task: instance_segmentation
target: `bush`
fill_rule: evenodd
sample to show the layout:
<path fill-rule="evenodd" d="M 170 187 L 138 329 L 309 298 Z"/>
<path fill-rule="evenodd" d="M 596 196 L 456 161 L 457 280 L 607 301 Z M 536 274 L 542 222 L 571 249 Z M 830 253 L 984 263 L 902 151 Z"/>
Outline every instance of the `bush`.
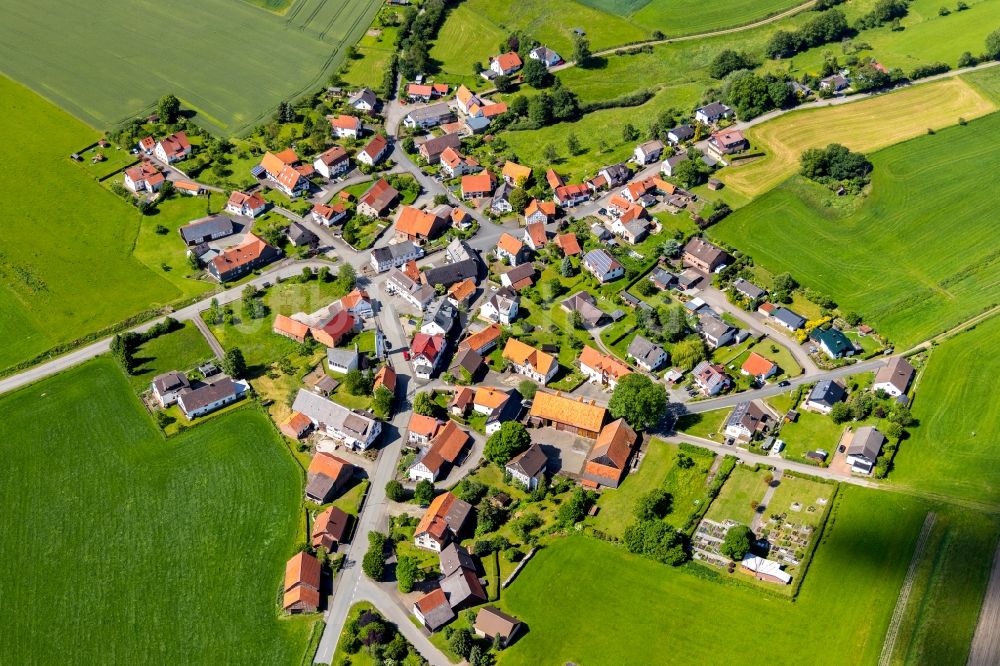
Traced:
<path fill-rule="evenodd" d="M 403 485 L 398 480 L 390 480 L 385 487 L 386 497 L 392 501 L 400 502 L 406 500 L 406 491 Z"/>
<path fill-rule="evenodd" d="M 387 537 L 383 534 L 379 532 L 370 532 L 368 536 L 369 540 L 369 548 L 363 559 L 362 566 L 363 572 L 370 578 L 375 581 L 381 581 L 384 575 L 384 568 L 385 562 L 384 549 Z"/>
<path fill-rule="evenodd" d="M 849 182 L 861 184 L 869 182 L 872 164 L 863 154 L 853 152 L 839 144 L 829 144 L 825 149 L 809 149 L 802 153 L 800 160 L 800 173 L 807 178 L 825 184 L 832 182 Z"/>
<path fill-rule="evenodd" d="M 429 505 L 434 497 L 434 484 L 424 478 L 416 484 L 414 492 L 414 498 L 417 503 L 423 506 Z"/>
<path fill-rule="evenodd" d="M 396 568 L 396 575 L 398 588 L 401 593 L 407 593 L 411 592 L 418 572 L 418 564 L 416 559 L 410 556 L 401 556 L 398 560 Z"/>
<path fill-rule="evenodd" d="M 920 79 L 950 71 L 951 67 L 947 64 L 942 62 L 938 62 L 915 67 L 909 74 L 909 79 Z"/>

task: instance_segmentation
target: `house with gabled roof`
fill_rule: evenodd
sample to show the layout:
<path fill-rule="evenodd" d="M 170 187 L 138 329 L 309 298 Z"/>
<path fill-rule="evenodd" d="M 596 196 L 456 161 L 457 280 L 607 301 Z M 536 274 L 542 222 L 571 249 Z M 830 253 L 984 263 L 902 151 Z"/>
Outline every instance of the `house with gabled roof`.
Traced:
<path fill-rule="evenodd" d="M 181 226 L 178 231 L 187 246 L 194 246 L 231 235 L 235 232 L 233 220 L 226 215 L 215 215 Z"/>
<path fill-rule="evenodd" d="M 541 201 L 537 199 L 533 199 L 526 208 L 524 213 L 527 224 L 537 223 L 546 224 L 554 220 L 557 214 L 557 207 L 555 202 L 545 201 Z"/>
<path fill-rule="evenodd" d="M 533 443 L 527 450 L 516 456 L 505 465 L 505 471 L 509 473 L 513 479 L 525 486 L 529 491 L 533 491 L 540 485 L 544 483 L 548 459 L 539 443 Z"/>
<path fill-rule="evenodd" d="M 581 476 L 581 482 L 584 486 L 618 488 L 628 470 L 631 458 L 639 437 L 622 418 L 602 427 L 587 457 Z"/>
<path fill-rule="evenodd" d="M 744 375 L 750 376 L 759 382 L 763 382 L 777 373 L 778 369 L 777 364 L 770 360 L 755 352 L 751 352 L 741 366 L 740 372 Z"/>
<path fill-rule="evenodd" d="M 469 174 L 462 176 L 461 183 L 461 193 L 463 200 L 481 199 L 491 197 L 496 186 L 496 180 L 491 172 L 485 170 L 475 174 Z"/>
<path fill-rule="evenodd" d="M 239 216 L 255 218 L 266 210 L 267 206 L 267 202 L 257 193 L 250 194 L 240 191 L 233 191 L 228 200 L 225 208 L 226 212 Z"/>
<path fill-rule="evenodd" d="M 854 345 L 843 332 L 832 326 L 824 329 L 818 327 L 813 329 L 809 332 L 809 339 L 816 343 L 823 352 L 831 359 L 853 356 L 856 351 Z"/>
<path fill-rule="evenodd" d="M 307 500 L 320 504 L 325 504 L 332 500 L 337 492 L 345 485 L 354 473 L 354 466 L 342 458 L 323 452 L 318 452 L 313 456 L 307 471 L 307 484 L 305 490 L 305 496 Z"/>
<path fill-rule="evenodd" d="M 739 442 L 749 442 L 756 436 L 767 431 L 772 421 L 770 416 L 756 401 L 745 401 L 736 405 L 724 424 L 724 434 Z"/>
<path fill-rule="evenodd" d="M 471 439 L 467 431 L 460 428 L 455 421 L 449 419 L 446 423 L 437 430 L 426 449 L 408 470 L 408 475 L 411 481 L 427 480 L 433 483 L 441 476 L 442 472 L 454 464 L 461 455 Z"/>
<path fill-rule="evenodd" d="M 625 271 L 621 263 L 603 248 L 598 248 L 587 253 L 583 260 L 583 267 L 596 277 L 602 283 L 611 282 L 623 276 Z"/>
<path fill-rule="evenodd" d="M 522 187 L 530 178 L 533 170 L 529 167 L 520 165 L 512 161 L 508 160 L 504 164 L 501 174 L 504 181 L 512 187 Z"/>
<path fill-rule="evenodd" d="M 770 317 L 776 321 L 776 322 L 790 331 L 795 331 L 804 327 L 807 322 L 806 318 L 785 307 L 777 307 L 770 312 Z"/>
<path fill-rule="evenodd" d="M 540 61 L 548 69 L 562 63 L 562 58 L 557 52 L 545 46 L 539 46 L 529 51 L 529 58 Z"/>
<path fill-rule="evenodd" d="M 472 506 L 448 491 L 435 497 L 423 515 L 415 530 L 414 541 L 416 546 L 437 552 L 441 552 L 448 544 L 462 533 L 472 512 Z"/>
<path fill-rule="evenodd" d="M 725 251 L 700 237 L 693 237 L 684 248 L 683 259 L 684 266 L 691 266 L 710 273 L 728 262 L 729 256 Z"/>
<path fill-rule="evenodd" d="M 386 179 L 382 178 L 377 181 L 360 197 L 357 209 L 358 214 L 367 217 L 375 218 L 385 216 L 395 205 L 399 197 L 399 192 L 389 184 Z"/>
<path fill-rule="evenodd" d="M 565 185 L 564 179 L 553 169 L 548 169 L 546 172 L 546 182 L 553 191 L 562 186 Z"/>
<path fill-rule="evenodd" d="M 410 345 L 411 362 L 416 376 L 422 379 L 430 379 L 431 375 L 435 372 L 443 357 L 447 342 L 443 335 L 430 335 L 423 333 L 416 333 Z"/>
<path fill-rule="evenodd" d="M 299 552 L 290 559 L 286 564 L 283 592 L 283 610 L 289 614 L 314 613 L 319 609 L 321 599 L 320 590 L 322 575 L 321 564 L 317 558 L 306 552 Z"/>
<path fill-rule="evenodd" d="M 344 173 L 350 169 L 350 159 L 345 149 L 340 146 L 333 146 L 319 155 L 314 161 L 313 166 L 315 170 L 327 179 L 331 179 Z"/>
<path fill-rule="evenodd" d="M 482 168 L 474 158 L 466 157 L 454 148 L 448 147 L 441 154 L 439 159 L 442 169 L 450 178 L 454 178 L 480 171 Z"/>
<path fill-rule="evenodd" d="M 192 147 L 184 131 L 178 131 L 164 138 L 157 143 L 153 152 L 158 159 L 169 164 L 182 160 L 191 154 Z"/>
<path fill-rule="evenodd" d="M 481 106 L 481 102 L 477 96 L 473 93 L 462 83 L 456 91 L 455 99 L 459 107 L 464 113 L 469 114 L 469 109 L 473 106 Z"/>
<path fill-rule="evenodd" d="M 393 268 L 397 268 L 412 260 L 420 259 L 424 254 L 423 249 L 408 240 L 400 243 L 394 243 L 382 248 L 374 248 L 371 252 L 371 266 L 378 272 L 384 272 Z"/>
<path fill-rule="evenodd" d="M 124 175 L 124 186 L 133 193 L 146 192 L 154 193 L 159 191 L 166 179 L 164 175 L 152 164 L 148 162 L 144 162 L 125 170 Z"/>
<path fill-rule="evenodd" d="M 421 144 L 418 149 L 420 156 L 430 165 L 436 164 L 440 161 L 440 157 L 444 150 L 449 147 L 458 150 L 461 145 L 461 137 L 457 134 L 446 134 L 441 136 L 429 139 Z"/>
<path fill-rule="evenodd" d="M 868 474 L 872 473 L 885 440 L 884 435 L 873 426 L 862 426 L 855 431 L 846 451 L 847 455 L 846 460 L 851 466 L 853 472 Z"/>
<path fill-rule="evenodd" d="M 331 205 L 316 203 L 310 211 L 309 216 L 313 221 L 326 227 L 330 227 L 345 219 L 347 214 L 347 210 L 345 206 L 339 203 Z"/>
<path fill-rule="evenodd" d="M 363 130 L 363 125 L 360 119 L 354 116 L 346 115 L 336 115 L 328 118 L 333 135 L 339 138 L 347 138 L 356 139 L 360 137 Z"/>
<path fill-rule="evenodd" d="M 225 282 L 237 279 L 251 272 L 280 258 L 281 252 L 253 234 L 249 232 L 239 245 L 224 250 L 210 260 L 207 267 L 210 275 L 221 282 Z"/>
<path fill-rule="evenodd" d="M 667 140 L 675 146 L 693 139 L 695 134 L 693 128 L 688 124 L 681 124 L 670 130 L 667 134 Z"/>
<path fill-rule="evenodd" d="M 347 104 L 358 111 L 369 112 L 374 110 L 378 102 L 376 94 L 370 88 L 364 87 L 348 97 Z"/>
<path fill-rule="evenodd" d="M 750 145 L 743 132 L 737 129 L 730 128 L 721 130 L 712 133 L 707 143 L 706 153 L 716 159 L 724 162 L 727 156 L 743 152 L 749 149 Z"/>
<path fill-rule="evenodd" d="M 459 349 L 470 349 L 484 356 L 490 351 L 497 346 L 498 342 L 502 336 L 503 330 L 499 324 L 493 324 L 481 330 L 466 337 L 459 345 Z"/>
<path fill-rule="evenodd" d="M 662 347 L 653 343 L 641 335 L 637 334 L 630 343 L 627 349 L 627 356 L 632 359 L 639 367 L 648 372 L 653 372 L 665 364 L 669 357 Z"/>
<path fill-rule="evenodd" d="M 413 615 L 423 627 L 432 632 L 436 631 L 455 619 L 456 615 L 452 609 L 444 592 L 440 587 L 435 587 L 432 591 L 426 594 L 415 602 L 412 608 Z"/>
<path fill-rule="evenodd" d="M 547 384 L 558 372 L 559 364 L 556 358 L 551 355 L 511 337 L 507 341 L 502 354 L 503 359 L 509 363 L 514 371 L 530 378 L 543 385 Z"/>
<path fill-rule="evenodd" d="M 518 619 L 491 606 L 486 606 L 478 611 L 474 625 L 474 631 L 478 637 L 492 641 L 498 641 L 502 648 L 508 646 L 523 625 Z"/>
<path fill-rule="evenodd" d="M 410 206 L 404 206 L 399 211 L 395 224 L 395 233 L 397 239 L 410 241 L 419 244 L 431 240 L 441 234 L 448 226 L 447 219 L 432 212 L 426 211 Z"/>
<path fill-rule="evenodd" d="M 890 396 L 897 398 L 905 394 L 915 374 L 915 369 L 905 358 L 897 356 L 891 358 L 886 366 L 881 367 L 876 374 L 872 387 L 873 391 L 883 391 Z"/>
<path fill-rule="evenodd" d="M 356 157 L 357 161 L 368 166 L 373 166 L 381 162 L 391 151 L 391 147 L 387 138 L 380 134 L 375 134 L 370 140 L 358 153 Z"/>
<path fill-rule="evenodd" d="M 500 281 L 503 286 L 516 292 L 531 286 L 534 282 L 535 270 L 534 264 L 529 261 L 513 267 L 500 275 Z"/>
<path fill-rule="evenodd" d="M 581 254 L 582 250 L 575 233 L 559 234 L 555 240 L 556 244 L 560 249 L 565 257 L 574 256 Z"/>
<path fill-rule="evenodd" d="M 720 365 L 711 363 L 708 361 L 702 361 L 692 370 L 691 374 L 696 384 L 702 393 L 707 396 L 713 396 L 718 394 L 732 385 L 732 379 L 725 373 L 725 369 Z"/>
<path fill-rule="evenodd" d="M 434 298 L 436 294 L 434 287 L 423 284 L 407 275 L 398 268 L 391 268 L 385 284 L 386 293 L 398 296 L 420 310 L 424 310 Z"/>
<path fill-rule="evenodd" d="M 847 397 L 847 393 L 845 389 L 841 384 L 833 380 L 825 379 L 817 382 L 813 387 L 804 403 L 805 408 L 824 414 L 829 414 L 836 403 L 844 401 Z"/>
<path fill-rule="evenodd" d="M 603 354 L 589 345 L 585 345 L 578 358 L 581 371 L 586 377 L 589 382 L 614 389 L 621 378 L 631 374 L 631 369 L 624 363 L 611 355 Z"/>
<path fill-rule="evenodd" d="M 512 50 L 511 52 L 503 53 L 490 58 L 490 69 L 498 75 L 510 75 L 521 69 L 523 63 L 519 55 Z"/>
<path fill-rule="evenodd" d="M 313 548 L 323 548 L 329 553 L 334 553 L 347 536 L 351 518 L 349 514 L 335 506 L 330 506 L 315 517 L 311 534 L 311 541 Z"/>
<path fill-rule="evenodd" d="M 161 407 L 167 407 L 177 402 L 178 397 L 184 392 L 190 390 L 191 386 L 190 382 L 185 374 L 177 371 L 171 371 L 154 377 L 151 383 L 152 393 L 157 400 Z"/>
<path fill-rule="evenodd" d="M 637 146 L 633 153 L 633 160 L 640 165 L 647 165 L 657 161 L 660 157 L 664 149 L 664 145 L 662 141 L 658 140 L 652 140 L 641 143 Z"/>
<path fill-rule="evenodd" d="M 560 307 L 568 313 L 579 313 L 582 324 L 586 328 L 593 328 L 607 323 L 611 320 L 606 313 L 597 306 L 595 297 L 589 292 L 585 291 L 579 291 L 564 300 L 560 303 Z"/>
<path fill-rule="evenodd" d="M 695 113 L 695 120 L 700 123 L 706 125 L 713 125 L 724 119 L 732 117 L 733 111 L 731 108 L 720 102 L 713 102 L 697 109 Z"/>
<path fill-rule="evenodd" d="M 572 185 L 561 185 L 555 188 L 554 193 L 554 199 L 557 204 L 564 208 L 573 207 L 590 200 L 591 196 L 591 191 L 585 184 L 574 184 Z"/>
<path fill-rule="evenodd" d="M 369 414 L 358 411 L 353 411 L 315 393 L 300 388 L 293 403 L 292 408 L 308 417 L 317 430 L 355 450 L 367 450 L 377 441 L 382 429 L 381 422 Z"/>
<path fill-rule="evenodd" d="M 479 317 L 488 321 L 510 326 L 516 318 L 519 310 L 520 297 L 512 288 L 502 288 L 493 293 L 481 306 L 479 312 Z"/>
<path fill-rule="evenodd" d="M 512 266 L 516 266 L 529 260 L 529 249 L 523 242 L 505 231 L 500 237 L 494 252 L 499 260 L 507 260 Z"/>

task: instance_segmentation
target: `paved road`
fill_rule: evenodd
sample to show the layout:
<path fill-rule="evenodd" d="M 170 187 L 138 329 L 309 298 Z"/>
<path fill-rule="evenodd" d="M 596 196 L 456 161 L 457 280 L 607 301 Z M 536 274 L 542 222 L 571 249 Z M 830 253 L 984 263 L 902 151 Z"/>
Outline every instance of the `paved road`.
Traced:
<path fill-rule="evenodd" d="M 994 666 L 1000 663 L 1000 543 L 995 554 L 990 578 L 981 609 L 977 626 L 971 646 L 968 661 L 968 666 Z"/>
<path fill-rule="evenodd" d="M 226 353 L 222 346 L 200 316 L 195 316 L 192 320 L 197 328 L 205 339 L 214 354 L 220 362 Z"/>
<path fill-rule="evenodd" d="M 719 409 L 730 408 L 744 401 L 775 396 L 791 390 L 800 385 L 813 383 L 820 380 L 838 378 L 866 372 L 876 371 L 889 362 L 887 356 L 840 367 L 829 371 L 819 371 L 815 374 L 799 376 L 789 381 L 790 386 L 782 387 L 775 384 L 769 385 L 759 389 L 747 391 L 721 397 L 681 404 L 682 413 L 703 413 Z"/>
<path fill-rule="evenodd" d="M 272 282 L 278 278 L 286 278 L 301 274 L 303 268 L 308 266 L 317 269 L 331 264 L 318 260 L 307 260 L 295 261 L 286 259 L 275 265 L 258 277 L 231 289 L 219 292 L 193 304 L 135 327 L 129 330 L 133 332 L 144 332 L 169 316 L 179 321 L 185 321 L 197 319 L 201 311 L 209 308 L 212 300 L 216 298 L 221 305 L 237 301 L 242 297 L 242 291 L 246 284 L 253 284 L 259 287 L 265 282 Z M 103 339 L 31 368 L 21 373 L 0 379 L 0 394 L 11 391 L 43 378 L 50 376 L 85 362 L 109 351 L 112 336 Z"/>

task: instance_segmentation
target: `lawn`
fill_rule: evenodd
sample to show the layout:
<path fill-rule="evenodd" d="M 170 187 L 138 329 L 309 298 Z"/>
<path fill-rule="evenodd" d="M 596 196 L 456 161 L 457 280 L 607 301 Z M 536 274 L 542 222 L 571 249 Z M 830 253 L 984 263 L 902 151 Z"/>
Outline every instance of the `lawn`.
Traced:
<path fill-rule="evenodd" d="M 249 407 L 208 421 L 168 441 L 162 438 L 117 367 L 108 359 L 99 359 L 1 398 L 0 443 L 5 461 L 0 476 L 0 497 L 6 513 L 0 542 L 0 594 L 5 600 L 0 616 L 5 640 L 0 641 L 0 663 L 56 663 L 71 658 L 81 663 L 240 663 L 289 664 L 301 661 L 314 618 L 278 619 L 277 603 L 285 562 L 303 538 L 301 505 L 302 477 L 264 416 Z"/>
<path fill-rule="evenodd" d="M 785 443 L 785 448 L 782 452 L 782 457 L 799 462 L 811 462 L 803 457 L 806 452 L 818 449 L 825 449 L 830 455 L 829 461 L 836 450 L 847 424 L 835 424 L 830 416 L 800 409 L 798 419 L 794 422 L 785 423 L 782 427 L 779 436 Z M 808 397 L 808 392 L 803 395 Z"/>
<path fill-rule="evenodd" d="M 913 436 L 903 442 L 894 460 L 894 468 L 889 478 L 894 483 L 929 491 L 996 504 L 1000 502 L 1000 468 L 997 443 L 1000 438 L 1000 410 L 996 410 L 994 381 L 1000 372 L 1000 356 L 983 351 L 994 348 L 1000 341 L 1000 317 L 993 318 L 935 348 L 924 372 L 919 379 L 918 392 L 911 410 L 920 424 L 910 429 Z"/>
<path fill-rule="evenodd" d="M 960 78 L 949 79 L 918 85 L 896 92 L 829 108 L 811 109 L 786 114 L 752 128 L 749 133 L 752 142 L 768 153 L 767 157 L 744 166 L 734 167 L 721 171 L 717 176 L 729 186 L 749 196 L 757 196 L 772 189 L 797 171 L 801 153 L 810 148 L 820 147 L 836 142 L 858 151 L 870 152 L 926 134 L 928 128 L 939 129 L 956 124 L 959 118 L 972 119 L 997 110 L 996 104 Z M 884 119 L 890 116 L 893 122 L 887 124 Z"/>
<path fill-rule="evenodd" d="M 4 186 L 0 190 L 0 207 L 4 212 L 4 240 L 0 255 L 0 369 L 25 361 L 58 345 L 97 331 L 144 310 L 169 303 L 183 295 L 159 270 L 151 271 L 131 255 L 139 225 L 140 214 L 95 182 L 69 155 L 96 141 L 97 133 L 15 82 L 0 76 L 0 109 L 4 118 L 0 157 L 5 166 Z"/>
<path fill-rule="evenodd" d="M 269 311 L 265 318 L 242 321 L 241 316 L 241 303 L 233 303 L 235 314 L 232 323 L 217 324 L 209 322 L 211 330 L 224 348 L 239 347 L 251 369 L 254 373 L 290 354 L 299 350 L 300 345 L 289 338 L 273 333 L 273 322 L 276 315 L 281 314 L 288 316 L 298 312 L 309 313 L 327 305 L 344 294 L 335 281 L 325 283 L 315 279 L 304 284 L 295 279 L 271 286 L 262 299 Z M 208 310 L 202 314 L 208 322 Z"/>
<path fill-rule="evenodd" d="M 682 527 L 690 515 L 704 499 L 706 489 L 705 480 L 715 457 L 709 453 L 692 457 L 696 464 L 686 470 L 676 465 L 678 446 L 654 439 L 648 447 L 638 472 L 630 474 L 619 489 L 607 489 L 602 493 L 598 503 L 600 510 L 597 516 L 588 523 L 598 530 L 620 538 L 628 524 L 634 520 L 634 507 L 639 498 L 656 488 L 663 488 L 669 491 L 672 497 L 672 510 L 665 520 L 674 527 Z"/>
<path fill-rule="evenodd" d="M 182 328 L 164 335 L 159 336 L 139 346 L 134 352 L 135 370 L 128 380 L 135 390 L 141 393 L 149 389 L 152 378 L 160 374 L 174 370 L 186 371 L 195 367 L 201 363 L 214 358 L 213 354 L 202 334 L 198 330 L 193 323 L 185 322 Z"/>
<path fill-rule="evenodd" d="M 780 655 L 781 663 L 868 664 L 876 662 L 902 581 L 928 507 L 920 500 L 907 496 L 846 487 L 838 496 L 834 519 L 829 523 L 795 603 L 782 601 L 747 586 L 722 585 L 703 575 L 694 576 L 630 554 L 610 544 L 580 536 L 560 540 L 538 553 L 503 596 L 501 606 L 527 623 L 531 630 L 501 656 L 502 665 L 549 663 L 628 664 L 656 663 L 667 659 L 681 663 L 734 663 L 746 659 L 747 647 L 761 642 L 760 622 L 727 622 L 724 640 L 720 640 L 720 617 L 766 618 L 768 650 Z M 959 584 L 969 595 L 957 601 L 967 612 L 981 594 L 986 580 L 978 571 L 989 566 L 989 556 L 977 551 L 969 556 L 982 556 L 974 579 L 966 584 L 958 567 L 943 571 L 940 585 Z M 954 619 L 955 636 L 948 639 L 960 655 L 968 646 L 962 644 L 974 626 L 976 614 L 965 612 Z M 978 524 L 968 520 L 962 527 L 984 541 L 997 538 L 996 520 L 990 519 Z M 816 650 L 817 636 L 822 636 L 823 648 Z M 928 633 L 934 629 L 925 622 L 920 629 Z M 943 611 L 934 617 L 948 620 Z M 965 657 L 947 661 L 962 663 Z"/>
<path fill-rule="evenodd" d="M 1000 283 L 995 278 L 1000 257 L 992 216 L 994 198 L 982 182 L 982 175 L 1000 168 L 1000 146 L 988 139 L 1000 130 L 1000 113 L 871 154 L 874 167 L 872 193 L 844 212 L 824 205 L 832 198 L 826 190 L 794 178 L 711 228 L 710 235 L 740 248 L 772 273 L 791 272 L 800 283 L 830 295 L 844 311 L 862 312 L 866 322 L 899 346 L 911 345 L 950 328 L 1000 300 Z M 948 218 L 948 227 L 941 227 L 942 214 Z"/>
<path fill-rule="evenodd" d="M 174 93 L 185 107 L 195 111 L 197 122 L 225 134 L 236 134 L 270 117 L 280 100 L 294 99 L 318 87 L 345 56 L 344 44 L 353 44 L 364 34 L 381 3 L 364 0 L 357 2 L 314 0 L 300 0 L 282 17 L 240 1 L 204 0 L 197 2 L 134 0 L 122 3 L 67 3 L 56 0 L 41 0 L 30 5 L 7 0 L 2 3 L 5 20 L 0 27 L 0 55 L 5 73 L 27 85 L 91 125 L 108 128 L 128 116 L 144 112 L 163 94 Z M 149 26 L 170 37 L 168 57 L 149 55 Z M 255 52 L 253 45 L 271 45 L 266 58 Z"/>
<path fill-rule="evenodd" d="M 764 470 L 754 471 L 752 467 L 744 465 L 737 465 L 708 510 L 705 517 L 718 523 L 729 519 L 749 526 L 754 516 L 755 510 L 751 504 L 753 502 L 760 502 L 768 488 L 764 477 L 770 473 Z"/>
<path fill-rule="evenodd" d="M 825 511 L 825 505 L 819 502 L 818 499 L 830 500 L 836 486 L 832 484 L 815 481 L 786 474 L 780 479 L 779 484 L 766 509 L 766 515 L 779 514 L 787 514 L 788 520 L 798 524 L 805 524 L 817 527 Z M 800 505 L 800 510 L 792 510 L 792 505 L 796 503 Z M 808 507 L 813 507 L 815 511 L 809 511 Z"/>
<path fill-rule="evenodd" d="M 709 439 L 722 430 L 723 425 L 731 410 L 724 409 L 706 412 L 689 414 L 680 417 L 675 426 L 675 430 L 697 437 Z"/>

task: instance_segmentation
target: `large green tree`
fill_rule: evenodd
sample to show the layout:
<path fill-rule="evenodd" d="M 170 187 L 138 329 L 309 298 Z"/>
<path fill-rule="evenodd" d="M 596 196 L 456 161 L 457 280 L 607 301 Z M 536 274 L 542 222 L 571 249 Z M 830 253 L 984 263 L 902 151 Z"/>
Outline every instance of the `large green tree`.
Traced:
<path fill-rule="evenodd" d="M 749 550 L 751 545 L 755 538 L 753 533 L 746 525 L 738 524 L 729 529 L 720 547 L 720 552 L 726 556 L 733 560 L 741 560 Z"/>
<path fill-rule="evenodd" d="M 667 408 L 667 398 L 664 386 L 653 381 L 644 374 L 632 373 L 620 379 L 609 402 L 608 408 L 614 418 L 623 418 L 634 428 L 643 430 L 657 424 Z"/>
<path fill-rule="evenodd" d="M 531 444 L 531 438 L 524 425 L 515 421 L 507 421 L 502 424 L 500 429 L 489 437 L 484 448 L 484 456 L 493 463 L 499 466 L 505 465 L 509 460 L 519 453 L 527 449 Z"/>

